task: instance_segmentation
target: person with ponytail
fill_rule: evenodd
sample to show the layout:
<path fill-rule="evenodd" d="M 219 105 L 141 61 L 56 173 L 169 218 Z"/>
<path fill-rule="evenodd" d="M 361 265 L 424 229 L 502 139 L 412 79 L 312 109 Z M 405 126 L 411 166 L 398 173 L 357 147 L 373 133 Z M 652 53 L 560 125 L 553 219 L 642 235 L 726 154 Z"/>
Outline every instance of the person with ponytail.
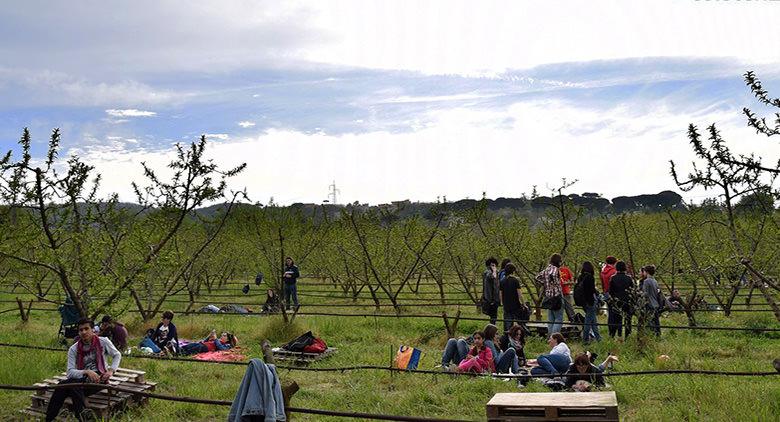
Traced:
<path fill-rule="evenodd" d="M 121 360 L 121 354 L 107 337 L 99 337 L 93 330 L 93 321 L 83 317 L 78 323 L 78 340 L 68 350 L 66 379 L 58 384 L 86 383 L 107 384 L 112 375 L 119 367 Z M 76 418 L 81 421 L 85 420 L 85 397 L 100 391 L 100 387 L 92 388 L 55 389 L 49 402 L 46 413 L 46 422 L 52 421 L 57 417 L 66 398 L 71 397 Z"/>

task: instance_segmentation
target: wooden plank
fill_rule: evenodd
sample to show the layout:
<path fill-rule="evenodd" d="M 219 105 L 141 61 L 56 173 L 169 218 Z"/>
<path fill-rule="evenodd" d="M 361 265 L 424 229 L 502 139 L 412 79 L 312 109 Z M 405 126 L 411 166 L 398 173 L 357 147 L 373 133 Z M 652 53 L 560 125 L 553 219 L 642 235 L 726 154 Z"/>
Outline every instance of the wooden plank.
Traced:
<path fill-rule="evenodd" d="M 606 392 L 590 392 L 578 393 L 560 392 L 538 393 L 496 393 L 486 405 L 490 406 L 535 407 L 545 407 L 549 406 L 562 407 L 617 407 L 617 399 L 614 391 L 608 391 Z"/>

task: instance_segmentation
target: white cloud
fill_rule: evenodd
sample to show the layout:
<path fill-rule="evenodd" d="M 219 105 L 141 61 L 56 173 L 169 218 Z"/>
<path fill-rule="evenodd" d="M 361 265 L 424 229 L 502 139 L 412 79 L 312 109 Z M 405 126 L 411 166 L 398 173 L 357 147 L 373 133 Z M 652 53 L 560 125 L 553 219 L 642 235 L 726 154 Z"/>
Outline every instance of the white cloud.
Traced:
<path fill-rule="evenodd" d="M 335 180 L 342 192 L 342 200 L 380 203 L 403 199 L 430 201 L 441 195 L 454 199 L 480 196 L 484 190 L 489 197 L 517 197 L 537 185 L 541 193 L 564 177 L 579 180 L 573 191 L 596 191 L 608 197 L 677 190 L 669 174 L 668 159 L 675 159 L 684 170 L 693 159 L 686 137 L 687 124 L 718 122 L 723 135 L 736 152 L 761 151 L 766 158 L 780 156 L 780 145 L 755 136 L 744 124 L 738 110 L 709 109 L 702 112 L 685 114 L 662 105 L 638 111 L 629 105 L 618 105 L 605 112 L 557 101 L 516 103 L 504 110 L 491 111 L 462 108 L 431 112 L 423 118 L 431 122 L 414 132 L 394 133 L 379 131 L 357 134 L 330 135 L 322 132 L 306 133 L 289 130 L 270 130 L 256 136 L 236 139 L 213 137 L 223 141 L 210 144 L 208 153 L 216 162 L 229 166 L 248 161 L 246 157 L 264 157 L 263 163 L 248 162 L 247 170 L 232 183 L 234 188 L 247 187 L 252 199 L 263 201 L 272 196 L 281 203 L 299 201 L 319 203 L 327 195 L 327 181 Z M 119 152 L 115 157 L 103 151 L 91 158 L 104 173 L 140 176 L 139 161 L 166 163 L 171 152 Z M 118 191 L 131 200 L 127 176 L 104 182 L 108 188 Z M 288 159 L 291 151 L 304 151 L 292 163 Z M 278 174 L 285 174 L 284 182 L 279 181 Z"/>
<path fill-rule="evenodd" d="M 203 135 L 208 139 L 211 140 L 227 140 L 231 137 L 227 134 L 222 133 L 212 134 L 207 133 Z"/>
<path fill-rule="evenodd" d="M 135 109 L 108 109 L 104 111 L 110 116 L 115 117 L 151 117 L 156 115 L 156 112 L 139 110 Z"/>
<path fill-rule="evenodd" d="M 243 128 L 249 128 L 255 126 L 256 124 L 255 122 L 247 121 L 242 121 L 238 123 L 239 126 Z"/>

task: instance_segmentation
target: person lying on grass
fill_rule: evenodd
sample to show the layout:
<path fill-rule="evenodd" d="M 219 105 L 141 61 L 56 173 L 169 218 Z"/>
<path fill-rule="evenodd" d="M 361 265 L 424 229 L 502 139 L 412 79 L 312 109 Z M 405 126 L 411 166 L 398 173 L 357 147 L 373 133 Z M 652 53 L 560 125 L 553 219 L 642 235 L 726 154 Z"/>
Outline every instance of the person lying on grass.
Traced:
<path fill-rule="evenodd" d="M 561 374 L 567 371 L 572 362 L 570 349 L 566 344 L 563 335 L 559 333 L 553 333 L 548 339 L 548 345 L 552 348 L 549 354 L 538 356 L 535 363 L 539 365 L 531 369 L 531 374 L 536 376 L 540 375 Z"/>
<path fill-rule="evenodd" d="M 609 355 L 605 361 L 600 365 L 596 366 L 591 363 L 591 357 L 586 353 L 580 353 L 575 358 L 565 375 L 565 386 L 579 392 L 589 391 L 593 385 L 601 387 L 605 385 L 603 374 L 607 366 L 612 362 L 618 361 L 617 356 Z"/>
<path fill-rule="evenodd" d="M 493 356 L 490 348 L 485 345 L 485 335 L 483 331 L 478 331 L 473 334 L 474 345 L 463 360 L 458 364 L 458 372 L 478 372 L 476 373 L 490 372 L 494 371 L 494 367 Z"/>
<path fill-rule="evenodd" d="M 191 343 L 186 345 L 181 348 L 181 352 L 183 355 L 187 355 L 225 350 L 235 347 L 237 343 L 236 337 L 231 333 L 223 332 L 219 338 L 216 337 L 216 331 L 212 330 L 208 337 L 199 342 Z"/>
<path fill-rule="evenodd" d="M 110 378 L 119 367 L 121 360 L 121 354 L 107 337 L 98 337 L 93 330 L 93 321 L 83 317 L 78 323 L 79 340 L 68 349 L 67 360 L 67 378 L 58 384 L 89 383 L 107 384 Z M 85 397 L 100 391 L 100 388 L 55 389 L 46 409 L 46 421 L 52 421 L 57 417 L 66 398 L 71 397 L 75 414 L 80 421 L 86 420 L 85 403 Z M 109 356 L 111 361 L 110 367 L 108 363 Z"/>

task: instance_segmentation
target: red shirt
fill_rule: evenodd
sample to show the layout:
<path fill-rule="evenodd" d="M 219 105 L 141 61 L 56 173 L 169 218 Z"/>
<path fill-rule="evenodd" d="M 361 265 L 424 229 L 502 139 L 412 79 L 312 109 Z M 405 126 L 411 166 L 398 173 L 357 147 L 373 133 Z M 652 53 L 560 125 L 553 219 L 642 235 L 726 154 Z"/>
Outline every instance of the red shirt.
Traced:
<path fill-rule="evenodd" d="M 615 266 L 610 264 L 606 264 L 601 271 L 600 276 L 602 282 L 603 292 L 609 292 L 609 283 L 612 276 L 617 273 Z"/>
<path fill-rule="evenodd" d="M 559 268 L 561 283 L 562 290 L 562 294 L 567 295 L 571 294 L 571 287 L 568 283 L 573 280 L 573 275 L 570 269 L 565 266 Z"/>

